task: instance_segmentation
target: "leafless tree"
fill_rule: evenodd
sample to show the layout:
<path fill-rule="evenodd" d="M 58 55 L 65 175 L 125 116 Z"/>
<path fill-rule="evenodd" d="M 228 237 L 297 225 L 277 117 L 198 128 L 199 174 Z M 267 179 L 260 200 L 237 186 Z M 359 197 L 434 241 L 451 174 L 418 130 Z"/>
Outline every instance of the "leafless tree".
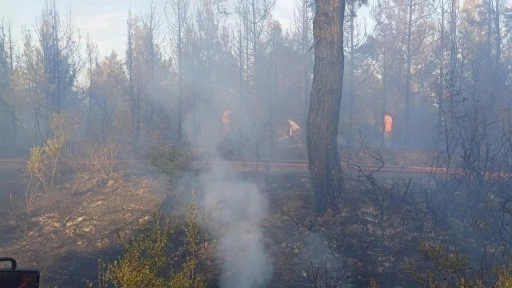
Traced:
<path fill-rule="evenodd" d="M 190 15 L 189 11 L 190 5 L 189 0 L 167 0 L 165 11 L 168 25 L 173 34 L 171 42 L 176 46 L 178 69 L 178 82 L 179 87 L 178 96 L 178 135 L 179 139 L 182 139 L 183 103 L 183 76 L 184 72 L 183 68 L 184 58 L 183 51 L 184 53 L 184 45 L 186 30 L 190 28 Z"/>
<path fill-rule="evenodd" d="M 7 135 L 0 142 L 0 146 L 14 146 L 16 139 L 16 117 L 14 109 L 9 104 L 6 96 L 12 93 L 13 87 L 11 78 L 14 70 L 14 45 L 10 23 L 6 24 L 3 20 L 0 23 L 0 96 L 0 115 L 0 130 L 2 135 Z"/>
<path fill-rule="evenodd" d="M 45 105 L 44 110 L 46 119 L 49 119 L 50 114 L 63 112 L 78 101 L 77 93 L 73 91 L 75 82 L 82 67 L 79 42 L 75 37 L 75 28 L 69 18 L 66 24 L 60 16 L 55 0 L 47 1 L 42 13 L 37 33 L 48 86 L 45 90 Z"/>
<path fill-rule="evenodd" d="M 97 45 L 87 36 L 86 48 L 87 66 L 88 88 L 87 87 L 88 93 L 87 92 L 88 101 L 87 124 L 86 131 L 86 135 L 91 136 L 92 131 L 91 122 L 93 117 L 92 112 L 94 103 L 95 93 L 95 70 L 98 64 L 98 54 Z"/>

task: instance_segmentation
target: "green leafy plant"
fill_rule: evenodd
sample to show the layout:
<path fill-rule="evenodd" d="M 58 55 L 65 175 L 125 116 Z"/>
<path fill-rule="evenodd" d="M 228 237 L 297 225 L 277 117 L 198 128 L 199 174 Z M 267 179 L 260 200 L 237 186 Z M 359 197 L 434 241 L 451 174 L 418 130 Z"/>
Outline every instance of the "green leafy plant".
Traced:
<path fill-rule="evenodd" d="M 371 288 L 380 288 L 380 285 L 379 285 L 377 280 L 375 278 L 371 278 L 370 281 L 369 285 L 370 287 Z"/>
<path fill-rule="evenodd" d="M 68 138 L 71 128 L 65 124 L 67 117 L 63 114 L 53 114 L 50 119 L 50 129 L 53 133 L 55 137 L 48 138 L 42 146 L 35 146 L 30 149 L 30 156 L 26 164 L 26 168 L 30 176 L 30 179 L 28 187 L 31 192 L 38 192 L 41 185 L 46 193 L 51 186 L 52 188 L 58 170 L 59 160 L 63 150 L 63 148 Z"/>
<path fill-rule="evenodd" d="M 47 159 L 43 147 L 35 146 L 30 149 L 30 156 L 26 164 L 26 168 L 28 172 L 30 177 L 28 187 L 30 190 L 34 190 L 39 191 L 39 186 L 43 186 L 44 190 L 47 190 L 47 173 L 48 175 Z"/>
<path fill-rule="evenodd" d="M 496 268 L 496 279 L 497 277 L 496 284 L 492 287 L 497 288 L 512 288 L 512 265 L 507 265 L 509 266 L 504 266 Z"/>
<path fill-rule="evenodd" d="M 428 267 L 419 272 L 415 270 L 413 273 L 420 287 L 457 287 L 461 288 L 468 287 L 481 287 L 474 281 L 466 277 L 465 273 L 469 266 L 469 259 L 465 255 L 458 253 L 450 253 L 443 245 L 426 243 L 420 243 L 418 247 L 418 252 L 425 258 Z"/>
<path fill-rule="evenodd" d="M 479 273 L 468 273 L 472 271 L 468 257 L 459 253 L 450 253 L 443 245 L 437 244 L 421 243 L 418 247 L 418 252 L 425 258 L 427 266 L 420 264 L 415 267 L 410 264 L 409 268 L 419 287 L 438 288 L 446 288 L 450 287 L 461 288 L 482 288 L 486 287 L 501 288 L 512 288 L 512 266 L 508 265 L 495 267 L 494 269 L 484 270 L 479 270 Z"/>
<path fill-rule="evenodd" d="M 132 240 L 128 241 L 123 244 L 123 257 L 106 266 L 107 270 L 105 274 L 105 279 L 110 282 L 116 287 L 165 287 L 165 280 L 162 276 L 168 260 L 168 257 L 165 249 L 168 243 L 168 235 L 172 232 L 171 227 L 167 221 L 163 222 L 160 214 L 156 214 L 152 222 L 148 223 L 144 230 Z"/>
<path fill-rule="evenodd" d="M 127 241 L 123 241 L 123 255 L 112 263 L 99 262 L 98 287 L 109 287 L 109 286 L 129 288 L 134 287 L 157 287 L 190 288 L 195 287 L 199 288 L 206 287 L 205 277 L 195 269 L 198 265 L 197 254 L 199 245 L 200 231 L 197 221 L 197 211 L 195 202 L 192 202 L 188 209 L 187 220 L 182 228 L 186 237 L 184 247 L 175 247 L 170 242 L 171 236 L 180 231 L 157 210 L 152 221 L 148 222 L 139 234 Z M 185 260 L 181 265 L 179 270 L 174 270 L 171 255 L 176 251 L 185 253 Z M 88 287 L 94 287 L 94 282 L 88 282 Z"/>
<path fill-rule="evenodd" d="M 417 281 L 423 287 L 445 287 L 445 285 L 449 285 L 451 287 L 465 287 L 467 284 L 467 280 L 461 275 L 468 266 L 468 258 L 458 253 L 454 254 L 449 254 L 445 247 L 441 245 L 437 245 L 426 243 L 420 243 L 418 250 L 426 259 L 432 262 L 432 265 L 430 271 L 418 274 Z"/>
<path fill-rule="evenodd" d="M 60 165 L 59 161 L 65 144 L 68 139 L 72 127 L 67 122 L 67 117 L 63 114 L 53 114 L 50 118 L 49 130 L 53 132 L 53 137 L 49 138 L 40 146 L 35 146 L 30 149 L 30 155 L 25 167 L 28 174 L 28 180 L 25 198 L 26 212 L 30 214 L 35 203 L 35 200 L 40 192 L 47 192 L 53 187 Z"/>
<path fill-rule="evenodd" d="M 198 222 L 198 212 L 194 199 L 189 206 L 187 212 L 187 220 L 183 228 L 186 235 L 186 261 L 182 266 L 182 270 L 177 273 L 173 273 L 171 279 L 169 287 L 177 287 L 190 288 L 194 287 L 199 288 L 206 287 L 205 282 L 205 277 L 200 273 L 198 273 L 196 268 L 199 263 L 197 255 L 200 243 L 200 228 Z"/>

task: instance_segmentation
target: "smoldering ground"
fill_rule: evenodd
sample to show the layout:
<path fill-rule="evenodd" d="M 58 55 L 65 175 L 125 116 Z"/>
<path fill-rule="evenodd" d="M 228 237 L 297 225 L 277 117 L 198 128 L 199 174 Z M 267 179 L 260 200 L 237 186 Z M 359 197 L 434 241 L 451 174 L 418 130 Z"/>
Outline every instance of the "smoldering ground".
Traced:
<path fill-rule="evenodd" d="M 212 167 L 210 171 L 200 177 L 200 181 L 204 186 L 201 197 L 201 204 L 206 214 L 206 228 L 218 240 L 217 251 L 218 260 L 222 268 L 222 273 L 220 281 L 221 287 L 265 287 L 270 280 L 272 273 L 272 261 L 264 237 L 262 222 L 268 211 L 268 200 L 255 184 L 241 181 L 236 178 L 235 173 L 230 166 L 217 164 Z"/>
<path fill-rule="evenodd" d="M 196 180 L 198 201 L 205 214 L 204 229 L 210 233 L 216 240 L 216 257 L 221 269 L 221 275 L 219 281 L 220 287 L 266 287 L 270 281 L 273 273 L 272 260 L 263 231 L 262 222 L 268 211 L 268 200 L 256 184 L 245 181 L 239 176 L 235 168 L 228 164 L 220 164 L 216 163 L 203 170 Z M 222 107 L 212 106 L 208 107 L 198 107 L 195 115 L 190 113 L 184 126 L 190 128 L 189 133 L 192 146 L 206 150 L 209 157 L 219 157 L 218 153 L 222 140 L 221 130 Z M 239 115 L 238 120 L 242 122 L 243 121 Z"/>

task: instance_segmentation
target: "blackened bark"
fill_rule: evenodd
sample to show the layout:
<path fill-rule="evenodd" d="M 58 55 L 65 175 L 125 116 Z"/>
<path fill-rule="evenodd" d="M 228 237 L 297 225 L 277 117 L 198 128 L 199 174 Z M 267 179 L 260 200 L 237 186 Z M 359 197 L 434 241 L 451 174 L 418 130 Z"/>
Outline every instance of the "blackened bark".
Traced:
<path fill-rule="evenodd" d="M 342 170 L 337 145 L 338 127 L 342 89 L 344 60 L 343 51 L 343 21 L 345 6 L 345 0 L 316 0 L 316 11 L 313 24 L 314 42 L 314 73 L 307 125 L 307 139 L 308 161 L 312 187 L 315 198 L 315 209 L 318 214 L 322 214 L 330 209 L 334 211 L 338 210 L 343 190 Z"/>

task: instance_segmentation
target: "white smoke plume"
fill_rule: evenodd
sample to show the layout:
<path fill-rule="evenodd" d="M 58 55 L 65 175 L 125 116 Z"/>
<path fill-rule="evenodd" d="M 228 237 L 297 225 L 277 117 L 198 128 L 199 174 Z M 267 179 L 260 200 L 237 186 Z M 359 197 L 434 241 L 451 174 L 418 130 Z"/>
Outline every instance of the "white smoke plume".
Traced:
<path fill-rule="evenodd" d="M 217 252 L 219 262 L 222 268 L 222 275 L 220 281 L 221 287 L 225 288 L 244 287 L 266 287 L 272 274 L 272 262 L 269 254 L 265 247 L 265 241 L 261 223 L 267 212 L 268 206 L 267 200 L 254 184 L 243 182 L 235 179 L 227 166 L 215 165 L 211 172 L 201 177 L 205 187 L 202 204 L 207 215 L 207 226 L 211 233 L 218 239 Z"/>
<path fill-rule="evenodd" d="M 221 276 L 219 285 L 223 288 L 237 288 L 241 287 L 252 288 L 266 287 L 270 280 L 273 272 L 271 256 L 266 246 L 262 225 L 262 221 L 268 212 L 268 202 L 266 197 L 254 183 L 243 181 L 230 164 L 213 164 L 199 178 L 199 203 L 206 215 L 205 227 L 216 239 L 217 261 L 221 266 Z M 222 142 L 220 137 L 221 129 L 222 109 L 210 109 L 198 107 L 200 117 L 195 128 L 193 146 L 204 148 L 210 152 L 215 151 Z M 189 122 L 185 126 L 192 127 Z M 213 156 L 209 152 L 208 157 Z M 242 121 L 240 115 L 238 120 Z"/>

